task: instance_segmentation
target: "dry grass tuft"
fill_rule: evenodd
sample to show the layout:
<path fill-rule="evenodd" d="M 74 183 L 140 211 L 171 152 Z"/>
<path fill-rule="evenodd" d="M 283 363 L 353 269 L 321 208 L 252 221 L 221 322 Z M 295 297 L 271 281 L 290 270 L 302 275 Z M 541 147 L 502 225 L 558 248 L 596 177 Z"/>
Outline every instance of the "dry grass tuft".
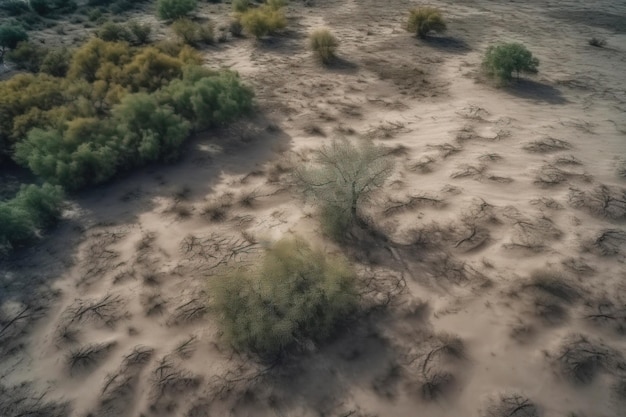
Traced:
<path fill-rule="evenodd" d="M 491 399 L 490 400 L 485 410 L 481 414 L 482 417 L 538 417 L 540 414 L 538 407 L 529 399 L 521 394 L 513 393 L 507 393 L 505 394 L 501 394 Z"/>
<path fill-rule="evenodd" d="M 580 291 L 569 283 L 567 282 L 568 278 L 561 273 L 547 270 L 539 270 L 532 273 L 530 281 L 527 287 L 534 289 L 558 299 L 566 303 L 570 304 L 577 300 L 581 297 Z"/>
<path fill-rule="evenodd" d="M 24 382 L 17 385 L 11 386 L 6 386 L 0 383 L 0 415 L 4 416 L 29 417 L 66 417 L 70 415 L 70 404 L 66 402 L 55 402 L 46 400 L 46 393 L 37 393 L 33 388 L 31 382 Z"/>
<path fill-rule="evenodd" d="M 543 139 L 531 142 L 530 142 L 523 147 L 523 149 L 529 152 L 534 153 L 551 153 L 570 149 L 573 147 L 568 142 L 558 139 L 548 137 Z"/>
<path fill-rule="evenodd" d="M 569 200 L 571 206 L 578 209 L 583 209 L 596 216 L 613 220 L 622 220 L 626 219 L 626 190 L 619 187 L 612 187 L 601 184 L 588 191 L 584 191 L 573 188 L 570 189 Z"/>
<path fill-rule="evenodd" d="M 339 46 L 339 42 L 335 36 L 327 29 L 318 29 L 311 33 L 309 37 L 309 43 L 310 47 L 322 63 L 327 64 L 331 63 L 335 56 L 337 47 Z"/>
<path fill-rule="evenodd" d="M 92 344 L 79 347 L 70 351 L 66 359 L 67 365 L 71 375 L 72 375 L 78 372 L 89 372 L 99 365 L 101 361 L 105 358 L 116 345 L 116 341 L 107 343 Z"/>
<path fill-rule="evenodd" d="M 604 229 L 599 232 L 592 238 L 584 242 L 582 246 L 584 250 L 593 252 L 601 256 L 614 256 L 623 253 L 626 246 L 626 231 L 619 229 Z"/>
<path fill-rule="evenodd" d="M 618 363 L 621 356 L 618 352 L 596 340 L 593 340 L 581 334 L 574 334 L 565 338 L 560 347 L 555 357 L 556 363 L 562 374 L 572 382 L 579 384 L 588 384 L 602 371 L 611 372 L 613 367 Z"/>

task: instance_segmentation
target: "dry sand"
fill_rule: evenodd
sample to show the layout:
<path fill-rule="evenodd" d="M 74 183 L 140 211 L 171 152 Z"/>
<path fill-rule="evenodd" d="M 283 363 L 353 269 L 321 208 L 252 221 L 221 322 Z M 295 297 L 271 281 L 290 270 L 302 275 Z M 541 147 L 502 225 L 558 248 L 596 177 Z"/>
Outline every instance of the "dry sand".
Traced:
<path fill-rule="evenodd" d="M 615 1 L 431 1 L 445 11 L 449 28 L 447 35 L 420 42 L 402 29 L 411 0 L 315 0 L 310 7 L 294 1 L 288 8 L 289 31 L 260 45 L 250 39 L 233 40 L 205 50 L 207 66 L 236 69 L 258 91 L 258 115 L 227 129 L 194 137 L 180 162 L 172 166 L 155 166 L 112 184 L 80 195 L 60 227 L 39 245 L 1 266 L 0 407 L 15 415 L 65 415 L 61 403 L 67 402 L 71 416 L 535 416 L 624 416 L 626 408 L 626 181 L 626 3 Z M 277 369 L 266 369 L 232 353 L 222 342 L 208 307 L 206 281 L 225 263 L 247 262 L 265 243 L 296 233 L 332 252 L 340 250 L 320 233 L 314 209 L 288 188 L 289 169 L 308 160 L 311 150 L 339 135 L 357 140 L 368 137 L 393 149 L 398 170 L 370 207 L 369 214 L 394 245 L 368 240 L 358 247 L 344 248 L 364 278 L 375 277 L 373 304 L 391 300 L 387 308 L 356 321 L 331 345 L 315 348 Z M 480 58 L 489 44 L 501 41 L 523 41 L 541 61 L 539 74 L 506 88 L 495 88 L 480 75 Z M 308 31 L 329 26 L 341 41 L 340 63 L 326 70 L 315 61 L 305 45 Z M 204 5 L 214 19 L 226 19 L 228 6 Z M 593 36 L 607 38 L 606 48 L 594 48 L 586 42 Z"/>

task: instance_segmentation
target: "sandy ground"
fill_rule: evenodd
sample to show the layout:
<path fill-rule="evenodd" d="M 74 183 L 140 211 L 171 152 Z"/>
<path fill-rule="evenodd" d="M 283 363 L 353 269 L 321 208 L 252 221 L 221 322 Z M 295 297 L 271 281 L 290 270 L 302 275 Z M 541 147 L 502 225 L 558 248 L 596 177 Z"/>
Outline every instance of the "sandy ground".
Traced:
<path fill-rule="evenodd" d="M 432 1 L 446 12 L 449 30 L 446 36 L 420 42 L 401 28 L 413 1 L 317 0 L 309 8 L 296 1 L 288 8 L 289 28 L 284 35 L 259 44 L 250 39 L 234 40 L 206 49 L 207 66 L 235 68 L 258 91 L 258 115 L 229 128 L 194 138 L 179 164 L 147 168 L 119 182 L 80 195 L 58 229 L 37 246 L 1 267 L 0 322 L 0 408 L 15 415 L 129 416 L 533 416 L 623 416 L 626 405 L 626 183 L 626 76 L 626 4 L 615 1 Z M 368 214 L 392 244 L 369 238 L 344 250 L 357 266 L 364 281 L 373 278 L 371 305 L 389 304 L 354 322 L 337 340 L 270 370 L 237 356 L 224 346 L 207 306 L 207 281 L 224 265 L 248 261 L 268 242 L 296 233 L 333 253 L 340 250 L 320 233 L 315 210 L 288 188 L 290 169 L 309 160 L 311 149 L 342 135 L 355 140 L 370 138 L 391 148 L 398 165 L 392 179 L 368 208 Z M 506 88 L 495 88 L 480 75 L 480 58 L 489 44 L 502 40 L 523 41 L 541 61 L 539 74 Z M 323 25 L 331 28 L 341 41 L 340 62 L 330 68 L 321 67 L 306 48 L 307 32 Z M 607 38 L 606 48 L 594 48 L 586 42 L 593 36 Z"/>

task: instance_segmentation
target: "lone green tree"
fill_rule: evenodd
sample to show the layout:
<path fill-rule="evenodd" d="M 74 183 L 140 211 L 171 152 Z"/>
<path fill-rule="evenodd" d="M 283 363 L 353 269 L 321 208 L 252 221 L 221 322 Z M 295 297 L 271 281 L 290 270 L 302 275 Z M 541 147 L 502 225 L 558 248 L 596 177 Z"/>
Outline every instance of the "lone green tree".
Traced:
<path fill-rule="evenodd" d="M 330 235 L 340 240 L 353 224 L 363 224 L 361 213 L 362 204 L 367 201 L 373 192 L 382 186 L 394 170 L 394 164 L 386 148 L 374 145 L 370 140 L 357 145 L 345 139 L 340 139 L 332 142 L 315 151 L 315 158 L 316 166 L 302 168 L 295 171 L 296 180 L 306 195 L 310 196 L 321 206 L 323 226 Z"/>
<path fill-rule="evenodd" d="M 539 62 L 523 44 L 517 43 L 504 43 L 490 46 L 487 50 L 482 65 L 488 75 L 494 77 L 501 83 L 505 83 L 512 80 L 514 71 L 516 74 L 516 78 L 519 79 L 521 73 L 537 73 Z"/>

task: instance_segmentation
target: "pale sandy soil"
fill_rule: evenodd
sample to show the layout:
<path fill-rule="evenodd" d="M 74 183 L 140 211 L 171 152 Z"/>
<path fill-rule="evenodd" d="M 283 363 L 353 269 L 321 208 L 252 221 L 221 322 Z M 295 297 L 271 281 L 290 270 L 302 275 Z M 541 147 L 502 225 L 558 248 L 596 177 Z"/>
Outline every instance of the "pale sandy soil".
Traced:
<path fill-rule="evenodd" d="M 615 1 L 433 1 L 445 11 L 450 29 L 446 36 L 420 42 L 401 29 L 411 0 L 315 1 L 309 8 L 296 1 L 288 9 L 289 31 L 260 45 L 247 38 L 205 49 L 207 66 L 235 68 L 258 91 L 258 116 L 221 131 L 194 138 L 179 164 L 153 167 L 75 198 L 75 208 L 51 236 L 1 269 L 0 408 L 21 398 L 20 408 L 65 415 L 51 404 L 68 401 L 71 416 L 531 416 L 623 416 L 626 405 L 626 183 L 619 171 L 626 168 L 626 3 Z M 233 353 L 222 342 L 206 302 L 210 296 L 205 282 L 224 264 L 251 260 L 264 243 L 297 233 L 331 252 L 344 251 L 356 265 L 363 280 L 374 277 L 375 289 L 369 305 L 391 298 L 389 305 L 355 321 L 334 342 L 306 353 L 277 368 L 267 369 Z M 289 170 L 309 160 L 310 150 L 340 135 L 357 141 L 367 137 L 394 149 L 398 169 L 367 210 L 389 242 L 367 236 L 351 247 L 339 248 L 320 233 L 315 209 L 289 188 Z M 541 61 L 540 74 L 507 88 L 495 88 L 479 74 L 481 57 L 488 45 L 499 40 L 523 41 Z M 305 45 L 308 31 L 323 26 L 331 27 L 341 41 L 340 63 L 326 70 L 315 61 Z M 586 44 L 593 35 L 608 39 L 606 49 Z M 557 281 L 532 280 L 535 270 L 554 275 Z M 501 395 L 509 395 L 513 405 L 498 406 Z"/>

